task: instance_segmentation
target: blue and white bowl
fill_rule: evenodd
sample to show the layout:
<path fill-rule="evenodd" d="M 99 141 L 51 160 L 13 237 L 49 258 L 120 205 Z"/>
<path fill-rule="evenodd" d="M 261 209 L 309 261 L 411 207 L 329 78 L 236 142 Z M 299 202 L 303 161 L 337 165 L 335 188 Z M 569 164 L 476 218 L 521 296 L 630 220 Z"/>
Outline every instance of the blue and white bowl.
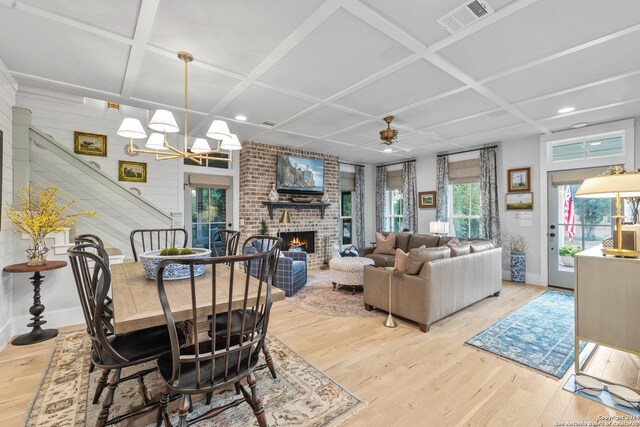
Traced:
<path fill-rule="evenodd" d="M 156 279 L 156 270 L 159 263 L 164 260 L 169 259 L 181 259 L 204 258 L 211 256 L 211 250 L 202 248 L 188 248 L 197 253 L 186 255 L 179 255 L 159 256 L 161 250 L 147 251 L 140 255 L 139 258 L 144 268 L 147 279 Z M 190 278 L 189 266 L 180 264 L 170 264 L 165 267 L 163 275 L 164 280 L 176 280 Z M 198 265 L 193 267 L 195 276 L 201 276 L 205 271 L 205 265 Z"/>

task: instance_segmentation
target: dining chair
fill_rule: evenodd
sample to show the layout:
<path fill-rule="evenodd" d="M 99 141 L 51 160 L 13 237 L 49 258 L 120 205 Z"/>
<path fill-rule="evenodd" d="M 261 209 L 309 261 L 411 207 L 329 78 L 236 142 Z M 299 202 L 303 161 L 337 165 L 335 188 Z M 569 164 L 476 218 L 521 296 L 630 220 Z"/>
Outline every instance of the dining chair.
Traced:
<path fill-rule="evenodd" d="M 103 242 L 101 238 L 96 235 L 92 234 L 82 234 L 80 235 L 79 235 L 74 238 L 74 242 L 76 245 L 84 243 L 91 243 L 96 244 L 101 247 L 103 248 L 105 247 Z"/>
<path fill-rule="evenodd" d="M 150 412 L 156 407 L 160 413 L 157 401 L 151 402 L 147 395 L 147 389 L 143 379 L 145 375 L 156 370 L 156 368 L 143 369 L 121 379 L 121 368 L 137 365 L 154 360 L 171 348 L 168 331 L 166 325 L 120 334 L 113 333 L 112 317 L 106 314 L 106 302 L 111 283 L 111 273 L 105 261 L 108 257 L 104 249 L 94 243 L 86 243 L 69 248 L 67 252 L 85 320 L 87 333 L 91 341 L 91 362 L 103 371 L 97 383 L 93 399 L 93 404 L 97 403 L 103 390 L 108 386 L 108 391 L 103 400 L 102 407 L 96 421 L 97 427 L 113 424 L 128 418 Z M 139 384 L 139 392 L 142 397 L 142 406 L 129 413 L 120 415 L 109 419 L 110 408 L 114 399 L 114 393 L 119 383 L 136 378 Z M 175 338 L 179 346 L 185 343 L 185 338 L 183 332 L 177 332 Z"/>
<path fill-rule="evenodd" d="M 162 229 L 141 229 L 133 230 L 130 234 L 130 241 L 135 263 L 138 261 L 138 252 L 143 253 L 147 251 L 157 250 L 174 247 L 179 248 L 185 248 L 188 241 L 188 231 L 184 228 L 164 228 Z"/>
<path fill-rule="evenodd" d="M 162 414 L 166 426 L 172 426 L 166 407 L 172 393 L 182 394 L 179 409 L 179 426 L 186 426 L 215 416 L 246 401 L 252 408 L 259 426 L 266 426 L 266 417 L 254 373 L 259 357 L 260 349 L 264 346 L 271 306 L 271 286 L 261 277 L 268 277 L 275 266 L 274 250 L 252 254 L 199 259 L 165 260 L 158 265 L 157 283 L 158 293 L 168 328 L 171 341 L 171 351 L 161 356 L 157 361 L 160 374 L 167 388 L 160 401 Z M 184 283 L 185 291 L 192 295 L 192 324 L 194 328 L 192 345 L 181 347 L 178 339 L 176 321 L 173 316 L 171 302 L 167 295 L 163 271 L 171 263 L 188 265 L 191 272 L 189 284 Z M 232 298 L 213 299 L 210 309 L 213 320 L 209 336 L 201 340 L 197 322 L 202 308 L 196 305 L 196 281 L 193 270 L 195 265 L 211 265 L 211 270 L 207 282 L 212 295 L 217 296 L 219 289 L 230 294 L 243 294 L 242 304 L 232 304 Z M 234 384 L 237 393 L 242 393 L 243 397 L 218 407 L 210 409 L 204 413 L 187 421 L 187 415 L 192 406 L 191 395 L 206 393 L 208 402 L 214 392 Z M 260 273 L 257 278 L 237 273 L 235 266 L 245 264 L 255 265 Z M 245 378 L 249 386 L 250 392 L 240 383 Z"/>
<path fill-rule="evenodd" d="M 231 256 L 236 254 L 240 237 L 240 232 L 226 229 L 220 229 L 214 233 L 211 240 L 212 244 L 212 256 Z"/>

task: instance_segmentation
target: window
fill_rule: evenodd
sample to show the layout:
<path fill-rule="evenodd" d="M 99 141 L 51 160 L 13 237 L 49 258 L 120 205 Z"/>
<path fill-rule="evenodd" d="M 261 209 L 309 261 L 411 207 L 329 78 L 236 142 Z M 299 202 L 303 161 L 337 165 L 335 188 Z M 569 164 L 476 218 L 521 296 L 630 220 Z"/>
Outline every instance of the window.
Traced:
<path fill-rule="evenodd" d="M 225 189 L 197 187 L 192 189 L 192 247 L 212 249 L 213 245 L 220 243 L 210 241 L 214 233 L 222 228 L 225 228 L 226 222 L 226 199 L 227 195 Z"/>
<path fill-rule="evenodd" d="M 401 226 L 404 222 L 403 211 L 403 195 L 400 189 L 387 189 L 385 192 L 385 207 L 384 230 L 387 231 L 398 232 L 402 230 Z"/>
<path fill-rule="evenodd" d="M 551 149 L 553 162 L 575 160 L 580 160 L 601 157 L 619 155 L 623 154 L 624 138 L 622 134 L 618 133 L 618 135 L 598 136 L 554 144 Z"/>
<path fill-rule="evenodd" d="M 352 207 L 351 203 L 352 199 L 352 191 L 341 191 L 341 211 L 342 233 L 342 244 L 352 244 Z"/>
<path fill-rule="evenodd" d="M 449 215 L 451 227 L 455 236 L 467 238 L 479 237 L 480 227 L 480 215 L 481 207 L 480 186 L 478 181 L 473 182 L 453 184 L 449 186 L 450 192 L 450 211 Z"/>

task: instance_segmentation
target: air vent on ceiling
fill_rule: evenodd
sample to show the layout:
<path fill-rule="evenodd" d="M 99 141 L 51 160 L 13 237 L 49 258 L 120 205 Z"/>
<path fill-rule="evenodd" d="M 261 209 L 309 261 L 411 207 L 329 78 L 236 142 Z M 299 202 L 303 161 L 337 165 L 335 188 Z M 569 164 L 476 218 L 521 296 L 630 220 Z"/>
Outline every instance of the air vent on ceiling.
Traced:
<path fill-rule="evenodd" d="M 457 32 L 470 25 L 480 19 L 493 13 L 494 11 L 486 1 L 478 0 L 474 0 L 472 1 L 468 1 L 438 19 L 437 22 L 444 28 L 452 34 Z"/>
<path fill-rule="evenodd" d="M 268 126 L 272 127 L 278 124 L 277 123 L 277 122 L 266 120 L 262 122 L 262 124 Z"/>

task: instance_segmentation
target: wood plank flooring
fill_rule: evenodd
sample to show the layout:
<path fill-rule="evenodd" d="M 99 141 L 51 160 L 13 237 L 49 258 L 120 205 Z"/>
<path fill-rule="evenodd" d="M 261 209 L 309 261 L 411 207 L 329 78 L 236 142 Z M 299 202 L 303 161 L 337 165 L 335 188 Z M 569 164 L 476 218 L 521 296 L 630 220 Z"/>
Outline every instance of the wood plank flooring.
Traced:
<path fill-rule="evenodd" d="M 529 301 L 546 289 L 538 286 L 520 286 L 505 282 L 501 296 L 485 299 L 433 325 L 429 333 L 421 333 L 416 324 L 398 319 L 398 327 L 390 330 L 382 325 L 384 318 L 344 318 L 316 314 L 295 307 L 285 301 L 274 304 L 270 325 L 270 332 L 315 366 L 325 372 L 348 390 L 369 404 L 366 408 L 348 420 L 346 426 L 555 426 L 558 422 L 581 421 L 596 421 L 599 415 L 615 415 L 616 411 L 563 390 L 562 387 L 573 369 L 561 380 L 556 380 L 463 344 L 465 340 Z M 0 425 L 7 427 L 20 425 L 25 411 L 49 358 L 53 340 L 25 347 L 7 346 L 0 354 Z M 637 383 L 639 358 L 621 356 L 605 350 L 602 357 L 594 358 L 591 363 L 595 369 Z"/>

